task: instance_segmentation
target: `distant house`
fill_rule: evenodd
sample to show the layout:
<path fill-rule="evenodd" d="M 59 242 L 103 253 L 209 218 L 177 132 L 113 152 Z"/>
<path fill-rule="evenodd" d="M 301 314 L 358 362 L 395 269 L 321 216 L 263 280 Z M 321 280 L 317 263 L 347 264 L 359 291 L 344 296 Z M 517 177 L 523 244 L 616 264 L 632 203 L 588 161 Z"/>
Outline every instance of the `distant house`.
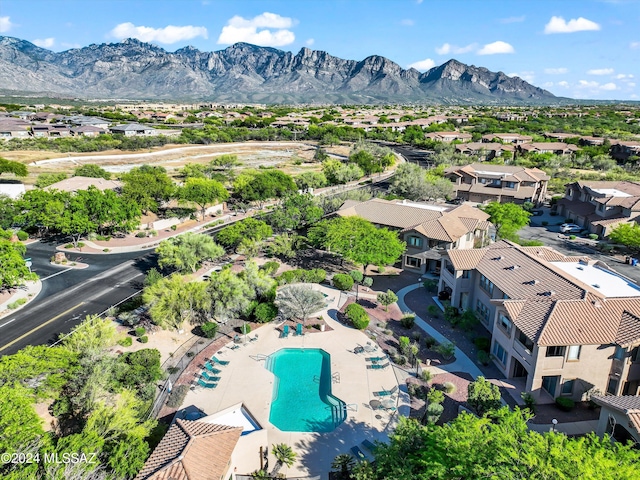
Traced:
<path fill-rule="evenodd" d="M 536 153 L 540 154 L 547 153 L 552 153 L 556 155 L 571 155 L 576 153 L 579 149 L 576 145 L 559 142 L 540 142 L 538 143 L 530 143 L 518 145 L 518 151 L 522 153 Z"/>
<path fill-rule="evenodd" d="M 470 142 L 472 143 L 458 144 L 455 148 L 456 152 L 470 156 L 481 156 L 480 161 L 487 161 L 497 157 L 501 157 L 503 154 L 512 155 L 515 150 L 515 146 L 500 143 L 496 143 Z"/>
<path fill-rule="evenodd" d="M 109 132 L 116 134 L 121 134 L 127 136 L 152 136 L 156 135 L 160 132 L 152 127 L 134 123 L 122 125 L 117 125 L 109 128 Z"/>
<path fill-rule="evenodd" d="M 626 162 L 632 156 L 640 156 L 640 142 L 628 141 L 612 141 L 611 143 L 610 154 L 614 159 L 619 161 Z"/>
<path fill-rule="evenodd" d="M 574 133 L 554 132 L 547 132 L 543 134 L 545 138 L 553 139 L 561 142 L 565 142 L 567 139 L 579 137 L 579 135 Z"/>
<path fill-rule="evenodd" d="M 85 190 L 92 186 L 102 191 L 107 190 L 119 190 L 122 186 L 122 182 L 114 180 L 107 180 L 102 178 L 98 178 L 78 176 L 74 176 L 48 186 L 43 189 L 46 190 L 56 190 L 68 192 L 75 192 L 79 190 Z"/>
<path fill-rule="evenodd" d="M 456 206 L 449 204 L 427 203 L 404 201 L 391 201 L 375 198 L 364 202 L 348 201 L 335 213 L 342 217 L 357 216 L 365 219 L 378 226 L 383 226 L 398 232 L 407 245 L 402 262 L 403 268 L 422 273 L 439 270 L 442 254 L 447 250 L 457 248 L 463 249 L 472 248 L 477 245 L 483 245 L 489 242 L 489 215 L 478 209 L 467 204 Z"/>
<path fill-rule="evenodd" d="M 0 139 L 4 139 L 7 140 L 13 138 L 28 138 L 30 135 L 30 128 L 28 123 L 22 124 L 24 123 L 13 122 L 9 120 L 0 121 Z"/>
<path fill-rule="evenodd" d="M 518 145 L 531 142 L 532 141 L 532 137 L 515 133 L 499 133 L 497 134 L 488 134 L 482 136 L 482 142 L 497 142 L 512 143 Z"/>
<path fill-rule="evenodd" d="M 494 201 L 505 203 L 517 203 L 532 202 L 536 204 L 542 203 L 545 199 L 549 177 L 545 172 L 536 168 L 528 168 L 516 166 L 496 165 L 491 165 L 476 163 L 460 167 L 451 167 L 445 170 L 445 176 L 452 181 L 457 198 L 467 201 L 482 203 Z"/>
<path fill-rule="evenodd" d="M 31 128 L 34 137 L 66 137 L 70 136 L 71 132 L 67 125 L 59 124 L 34 124 Z"/>
<path fill-rule="evenodd" d="M 90 125 L 83 125 L 71 128 L 71 133 L 75 136 L 95 137 L 108 132 L 104 129 Z"/>
<path fill-rule="evenodd" d="M 459 132 L 431 132 L 426 134 L 425 133 L 425 138 L 440 142 L 444 142 L 448 143 L 457 140 L 464 142 L 472 141 L 472 135 L 467 133 Z"/>

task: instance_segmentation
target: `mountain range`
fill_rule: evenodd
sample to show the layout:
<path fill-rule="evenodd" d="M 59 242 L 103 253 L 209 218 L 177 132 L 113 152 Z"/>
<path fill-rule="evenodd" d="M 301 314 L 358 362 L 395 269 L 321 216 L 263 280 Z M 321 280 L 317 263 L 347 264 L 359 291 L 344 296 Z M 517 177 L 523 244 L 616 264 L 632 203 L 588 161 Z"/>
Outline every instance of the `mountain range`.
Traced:
<path fill-rule="evenodd" d="M 0 36 L 0 94 L 75 97 L 85 99 L 189 100 L 220 102 L 284 103 L 341 103 L 364 104 L 378 103 L 515 104 L 552 104 L 561 100 L 547 91 L 536 87 L 517 77 L 510 77 L 501 72 L 492 72 L 485 68 L 466 65 L 453 59 L 423 73 L 412 68 L 404 69 L 387 58 L 374 55 L 359 61 L 341 59 L 322 51 L 303 48 L 296 54 L 272 48 L 238 43 L 220 51 L 204 52 L 189 46 L 170 53 L 157 46 L 134 39 L 126 39 L 119 43 L 92 44 L 86 47 L 57 52 L 41 48 L 27 41 L 12 37 Z"/>

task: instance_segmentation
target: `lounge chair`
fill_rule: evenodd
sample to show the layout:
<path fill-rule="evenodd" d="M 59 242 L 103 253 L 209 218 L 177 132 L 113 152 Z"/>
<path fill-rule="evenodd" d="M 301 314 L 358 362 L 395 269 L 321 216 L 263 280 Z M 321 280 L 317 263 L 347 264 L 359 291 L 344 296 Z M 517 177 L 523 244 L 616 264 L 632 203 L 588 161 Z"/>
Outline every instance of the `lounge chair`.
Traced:
<path fill-rule="evenodd" d="M 296 326 L 296 334 L 297 336 L 301 336 L 304 335 L 303 328 L 303 324 L 299 323 Z"/>
<path fill-rule="evenodd" d="M 208 383 L 201 379 L 198 379 L 197 384 L 198 382 L 198 385 L 203 387 L 206 388 L 215 388 L 217 387 L 217 383 Z"/>
<path fill-rule="evenodd" d="M 358 446 L 355 446 L 350 449 L 353 454 L 357 460 L 361 461 L 366 460 L 366 457 L 364 453 Z"/>
<path fill-rule="evenodd" d="M 366 448 L 373 453 L 375 450 L 377 448 L 375 444 L 367 439 L 360 443 Z"/>
<path fill-rule="evenodd" d="M 214 355 L 211 359 L 211 360 L 213 363 L 221 366 L 225 366 L 229 364 L 230 363 L 229 361 L 221 360 L 217 359 Z"/>
<path fill-rule="evenodd" d="M 205 369 L 212 373 L 217 374 L 221 373 L 221 370 L 218 369 L 213 366 L 210 362 L 206 362 L 204 365 Z"/>
<path fill-rule="evenodd" d="M 251 338 L 248 339 L 250 340 L 248 341 L 253 342 L 258 340 L 258 336 L 256 333 L 255 337 Z"/>
<path fill-rule="evenodd" d="M 388 390 L 384 390 L 376 392 L 373 392 L 373 395 L 376 396 L 382 397 L 383 396 L 390 396 L 396 393 L 398 389 L 398 387 L 397 385 L 392 388 L 393 389 Z"/>
<path fill-rule="evenodd" d="M 386 359 L 386 357 L 379 356 L 377 357 L 371 357 L 365 358 L 366 361 L 377 362 L 378 362 L 382 361 Z"/>
<path fill-rule="evenodd" d="M 377 369 L 382 369 L 386 368 L 390 366 L 389 362 L 388 362 L 384 364 L 377 364 L 367 365 L 367 369 L 374 369 L 379 370 Z"/>
<path fill-rule="evenodd" d="M 287 338 L 289 334 L 289 327 L 288 325 L 284 325 L 281 335 L 281 338 Z"/>
<path fill-rule="evenodd" d="M 208 381 L 215 382 L 219 381 L 221 377 L 217 376 L 210 375 L 207 371 L 203 371 L 201 374 L 202 378 L 203 377 Z"/>
<path fill-rule="evenodd" d="M 233 350 L 239 349 L 240 347 L 239 345 L 235 344 L 234 344 L 230 346 L 226 346 L 230 349 Z"/>
<path fill-rule="evenodd" d="M 355 354 L 359 354 L 364 352 L 364 348 L 361 346 L 359 345 L 355 347 L 353 351 Z"/>

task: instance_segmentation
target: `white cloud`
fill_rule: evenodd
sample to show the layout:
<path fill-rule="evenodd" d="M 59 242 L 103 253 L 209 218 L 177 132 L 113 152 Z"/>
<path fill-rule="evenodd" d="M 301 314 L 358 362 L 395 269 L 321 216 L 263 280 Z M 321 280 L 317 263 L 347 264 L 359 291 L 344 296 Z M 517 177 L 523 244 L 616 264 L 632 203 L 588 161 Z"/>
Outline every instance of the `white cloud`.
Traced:
<path fill-rule="evenodd" d="M 423 60 L 415 62 L 409 65 L 409 68 L 413 68 L 420 71 L 425 71 L 430 69 L 435 66 L 435 62 L 431 59 L 428 58 Z"/>
<path fill-rule="evenodd" d="M 636 49 L 640 48 L 640 42 L 631 42 L 629 46 L 632 49 Z M 2 31 L 1 28 L 0 31 Z M 6 18 L 8 18 L 7 16 Z"/>
<path fill-rule="evenodd" d="M 580 80 L 578 84 L 578 87 L 583 88 L 597 88 L 599 87 L 599 83 L 595 81 L 592 81 Z"/>
<path fill-rule="evenodd" d="M 463 47 L 461 47 L 447 43 L 445 43 L 440 47 L 436 47 L 435 52 L 440 55 L 455 54 L 462 54 L 470 52 L 476 49 L 479 46 L 475 43 L 473 43 Z"/>
<path fill-rule="evenodd" d="M 311 46 L 315 43 L 315 39 L 314 38 L 311 38 L 307 39 L 305 43 L 307 46 Z"/>
<path fill-rule="evenodd" d="M 415 24 L 414 20 L 410 19 L 405 19 L 401 20 L 400 24 L 404 26 L 412 26 Z"/>
<path fill-rule="evenodd" d="M 423 3 L 423 0 L 416 0 L 416 3 L 419 4 Z"/>
<path fill-rule="evenodd" d="M 506 18 L 499 19 L 498 21 L 503 24 L 519 23 L 524 21 L 525 20 L 525 16 L 523 15 L 521 16 L 514 16 Z"/>
<path fill-rule="evenodd" d="M 44 48 L 50 48 L 54 45 L 55 41 L 55 37 L 48 37 L 50 38 L 40 39 L 36 39 L 32 41 L 32 43 L 39 47 Z"/>
<path fill-rule="evenodd" d="M 612 82 L 610 82 L 600 86 L 601 91 L 602 90 L 609 91 L 617 90 L 617 88 L 618 88 L 616 84 Z"/>
<path fill-rule="evenodd" d="M 566 87 L 565 88 L 569 86 L 569 83 L 566 81 L 561 81 L 556 84 L 562 87 Z"/>
<path fill-rule="evenodd" d="M 246 19 L 240 16 L 235 16 L 231 18 L 223 28 L 217 41 L 218 44 L 233 44 L 239 42 L 245 42 L 262 46 L 282 46 L 290 44 L 295 41 L 295 34 L 288 29 L 296 25 L 297 21 L 291 18 L 282 16 L 268 12 L 265 12 L 251 19 Z"/>
<path fill-rule="evenodd" d="M 507 74 L 507 76 L 512 77 L 518 77 L 530 83 L 534 81 L 535 76 L 535 72 L 531 71 L 524 71 L 518 73 L 516 72 Z"/>
<path fill-rule="evenodd" d="M 593 93 L 599 91 L 611 91 L 618 90 L 618 86 L 613 82 L 609 82 L 601 85 L 598 81 L 593 81 L 579 80 L 577 88 L 582 89 L 586 89 Z"/>
<path fill-rule="evenodd" d="M 634 78 L 634 75 L 632 74 L 619 74 L 614 78 L 621 80 L 629 79 Z"/>
<path fill-rule="evenodd" d="M 154 41 L 165 44 L 172 44 L 180 41 L 187 40 L 198 37 L 208 38 L 208 33 L 206 27 L 192 26 L 177 26 L 169 25 L 163 28 L 157 28 L 142 26 L 137 26 L 130 22 L 126 22 L 118 25 L 109 32 L 110 36 L 120 39 L 131 38 L 135 38 L 144 42 L 152 42 Z"/>
<path fill-rule="evenodd" d="M 552 82 L 546 82 L 542 85 L 546 88 L 549 88 L 553 86 L 555 84 Z"/>
<path fill-rule="evenodd" d="M 604 68 L 600 69 L 592 69 L 587 71 L 587 74 L 592 75 L 599 75 L 597 76 L 606 75 L 610 75 L 614 73 L 614 69 L 610 68 Z"/>
<path fill-rule="evenodd" d="M 600 25 L 592 21 L 582 17 L 576 19 L 572 19 L 567 22 L 563 17 L 553 16 L 545 26 L 544 32 L 545 34 L 566 33 L 572 33 L 580 31 L 596 31 L 601 29 Z"/>
<path fill-rule="evenodd" d="M 563 67 L 559 67 L 561 68 L 545 68 L 544 71 L 545 74 L 555 75 L 558 74 L 564 74 L 568 73 L 568 69 Z"/>
<path fill-rule="evenodd" d="M 481 55 L 506 54 L 515 53 L 514 47 L 505 42 L 501 41 L 497 41 L 492 43 L 484 45 L 477 53 Z"/>
<path fill-rule="evenodd" d="M 14 25 L 10 20 L 10 16 L 2 16 L 4 17 L 0 17 L 0 32 L 9 32 Z"/>
<path fill-rule="evenodd" d="M 626 85 L 631 88 L 632 88 L 636 87 L 636 83 L 634 82 L 630 82 Z"/>

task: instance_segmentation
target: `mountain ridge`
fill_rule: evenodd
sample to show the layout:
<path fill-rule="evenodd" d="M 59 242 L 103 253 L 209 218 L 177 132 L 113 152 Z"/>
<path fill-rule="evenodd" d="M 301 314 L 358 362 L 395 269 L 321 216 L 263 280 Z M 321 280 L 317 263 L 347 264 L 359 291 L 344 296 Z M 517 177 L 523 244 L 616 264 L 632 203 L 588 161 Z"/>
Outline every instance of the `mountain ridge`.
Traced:
<path fill-rule="evenodd" d="M 560 99 L 547 91 L 532 85 L 517 77 L 508 77 L 502 72 L 492 72 L 485 68 L 468 65 L 452 59 L 423 73 L 413 68 L 406 69 L 384 56 L 372 55 L 360 60 L 348 60 L 333 56 L 327 52 L 303 47 L 296 53 L 239 42 L 222 50 L 207 52 L 188 45 L 170 53 L 159 46 L 129 38 L 117 43 L 93 44 L 60 52 L 53 52 L 17 38 L 0 36 L 0 84 L 5 92 L 67 96 L 96 99 L 167 100 L 203 100 L 219 102 L 289 103 L 429 103 L 544 104 L 557 103 Z"/>

